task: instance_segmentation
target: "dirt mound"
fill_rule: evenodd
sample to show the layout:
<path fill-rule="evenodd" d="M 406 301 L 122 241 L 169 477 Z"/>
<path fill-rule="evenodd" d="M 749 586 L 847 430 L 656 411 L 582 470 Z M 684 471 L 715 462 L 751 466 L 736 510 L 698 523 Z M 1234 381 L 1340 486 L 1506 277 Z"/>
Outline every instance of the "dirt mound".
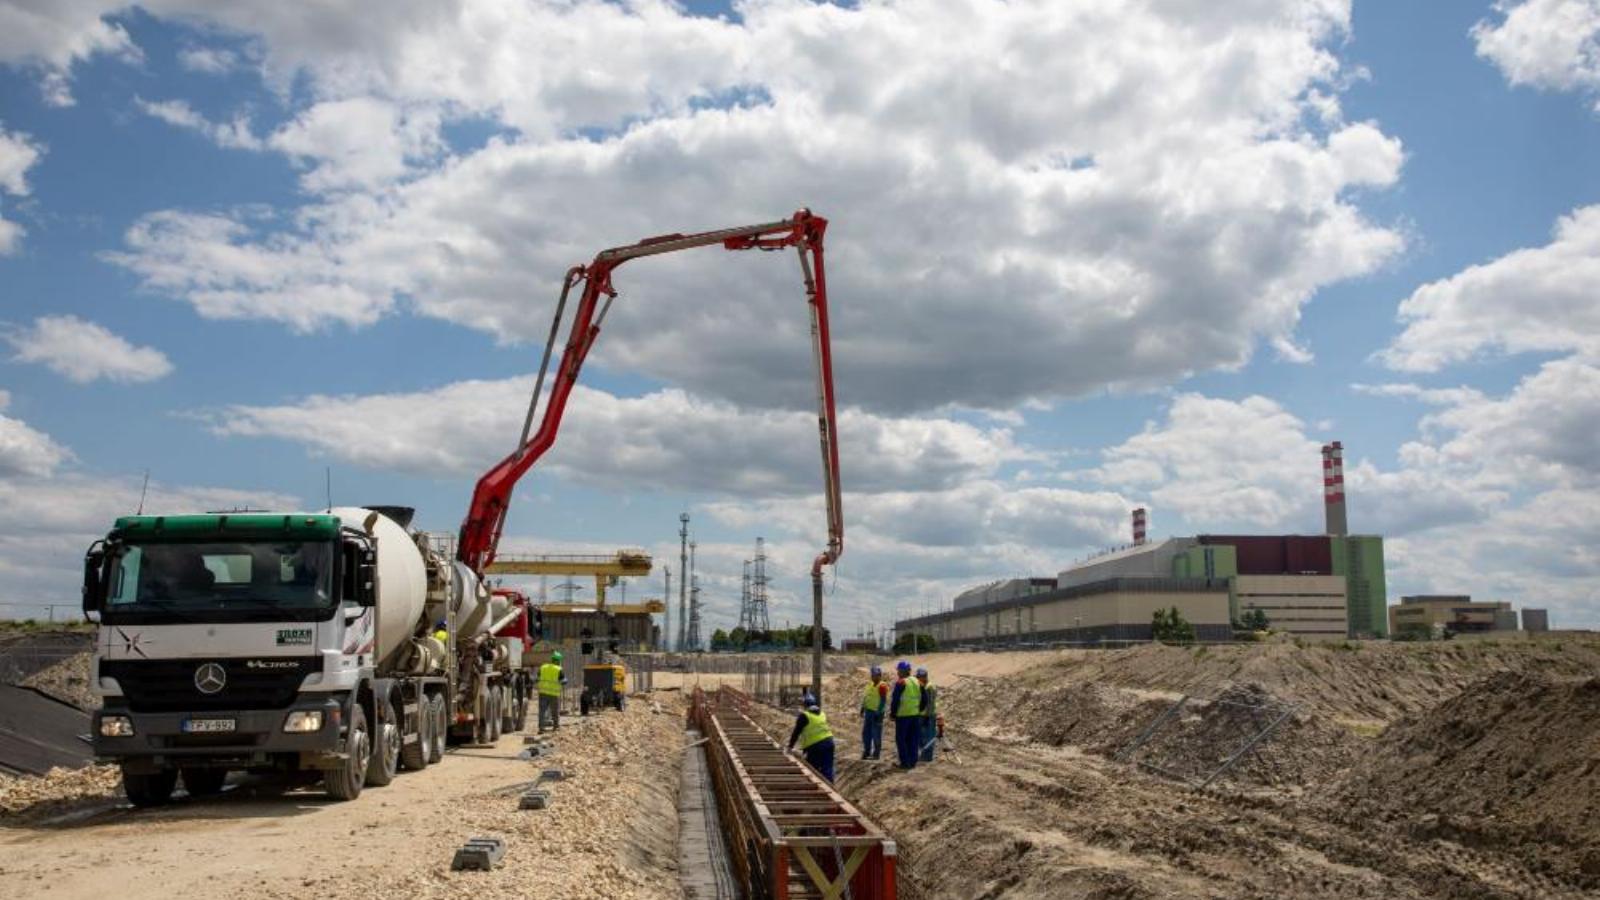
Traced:
<path fill-rule="evenodd" d="M 1144 699 L 1133 692 L 1097 684 L 1068 684 L 1042 688 L 1022 688 L 1010 681 L 973 678 L 942 690 L 939 705 L 949 722 L 965 729 L 976 728 L 999 738 L 1019 739 L 1054 746 L 1072 745 L 1096 754 L 1111 755 L 1130 742 L 1144 725 L 1155 718 L 1171 702 Z"/>
<path fill-rule="evenodd" d="M 115 766 L 88 766 L 78 769 L 56 768 L 41 776 L 25 776 L 13 778 L 0 778 L 0 825 L 13 825 L 89 803 L 121 798 L 120 773 Z"/>
<path fill-rule="evenodd" d="M 94 657 L 92 653 L 80 653 L 65 658 L 36 672 L 19 683 L 86 711 L 97 710 L 101 706 L 100 698 L 91 687 L 91 671 Z"/>
<path fill-rule="evenodd" d="M 1468 846 L 1490 846 L 1534 860 L 1541 870 L 1589 889 L 1600 889 L 1600 678 L 1565 679 L 1530 673 L 1501 673 L 1480 681 L 1426 713 L 1391 726 L 1377 742 L 1374 753 L 1359 772 L 1351 772 L 1327 793 L 1352 818 L 1374 817 L 1403 824 L 1419 837 L 1437 837 Z"/>

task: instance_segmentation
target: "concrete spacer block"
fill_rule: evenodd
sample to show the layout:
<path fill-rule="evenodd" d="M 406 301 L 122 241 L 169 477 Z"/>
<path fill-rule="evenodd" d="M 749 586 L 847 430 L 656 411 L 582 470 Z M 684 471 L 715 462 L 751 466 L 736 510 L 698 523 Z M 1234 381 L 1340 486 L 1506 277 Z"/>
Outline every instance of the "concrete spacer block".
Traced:
<path fill-rule="evenodd" d="M 549 791 L 531 790 L 521 796 L 519 803 L 519 809 L 526 810 L 538 810 L 548 808 L 551 798 Z"/>
<path fill-rule="evenodd" d="M 455 853 L 451 866 L 452 871 L 476 870 L 490 871 L 503 859 L 505 851 L 505 843 L 501 838 L 487 837 L 473 837 Z"/>
<path fill-rule="evenodd" d="M 541 781 L 561 781 L 565 780 L 566 776 L 563 770 L 558 768 L 549 768 L 542 770 L 539 779 Z"/>

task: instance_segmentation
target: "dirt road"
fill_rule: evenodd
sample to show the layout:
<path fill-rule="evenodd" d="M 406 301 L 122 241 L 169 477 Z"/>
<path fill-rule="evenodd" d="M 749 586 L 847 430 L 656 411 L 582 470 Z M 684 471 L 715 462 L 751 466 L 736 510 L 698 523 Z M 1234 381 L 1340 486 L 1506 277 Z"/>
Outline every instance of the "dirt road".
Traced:
<path fill-rule="evenodd" d="M 623 713 L 609 712 L 585 722 L 571 719 L 554 737 L 555 753 L 536 761 L 518 760 L 521 736 L 504 736 L 496 747 L 456 749 L 440 764 L 369 790 L 353 803 L 333 803 L 316 792 L 238 788 L 210 801 L 178 801 L 166 808 L 140 811 L 112 801 L 89 801 L 72 810 L 0 820 L 0 897 L 225 898 L 446 898 L 675 898 L 681 896 L 677 881 L 676 798 L 682 737 L 682 711 L 675 696 L 665 696 L 657 714 L 649 702 L 636 701 Z M 502 868 L 490 873 L 448 871 L 453 850 L 471 836 L 501 836 L 509 846 Z M 570 778 L 552 786 L 553 806 L 543 811 L 518 811 L 517 796 L 546 767 L 560 767 Z"/>

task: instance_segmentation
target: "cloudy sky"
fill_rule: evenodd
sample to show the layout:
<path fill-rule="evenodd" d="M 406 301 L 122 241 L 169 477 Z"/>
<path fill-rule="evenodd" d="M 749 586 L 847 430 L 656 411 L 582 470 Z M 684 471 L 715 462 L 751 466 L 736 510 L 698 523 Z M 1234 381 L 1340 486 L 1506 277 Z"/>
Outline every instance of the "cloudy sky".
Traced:
<path fill-rule="evenodd" d="M 477 474 L 514 444 L 562 273 L 600 249 L 656 234 L 770 221 L 805 205 L 827 216 L 848 546 L 830 586 L 829 626 L 844 634 L 947 602 L 958 589 L 997 577 L 1047 573 L 1128 538 L 1128 509 L 1149 506 L 1152 533 L 1321 530 L 1319 444 L 1346 443 L 1352 529 L 1387 535 L 1390 594 L 1450 590 L 1550 609 L 1558 626 L 1600 624 L 1600 0 L 1470 2 L 1090 0 L 736 0 L 480 0 L 265 4 L 233 0 L 0 0 L 0 603 L 73 603 L 81 550 L 150 485 L 147 510 L 321 506 L 330 468 L 335 503 L 411 503 L 428 529 L 455 530 Z M 517 492 L 506 543 L 523 551 L 646 547 L 676 559 L 678 511 L 692 513 L 710 629 L 735 618 L 740 567 L 758 534 L 772 547 L 776 622 L 809 617 L 808 562 L 824 542 L 805 307 L 793 258 L 709 250 L 629 264 L 555 451 Z"/>

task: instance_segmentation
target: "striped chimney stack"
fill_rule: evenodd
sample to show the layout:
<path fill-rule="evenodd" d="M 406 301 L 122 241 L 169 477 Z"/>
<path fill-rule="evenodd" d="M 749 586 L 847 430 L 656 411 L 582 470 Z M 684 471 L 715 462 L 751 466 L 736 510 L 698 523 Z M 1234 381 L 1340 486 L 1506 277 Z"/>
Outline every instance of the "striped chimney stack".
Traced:
<path fill-rule="evenodd" d="M 1132 510 L 1132 519 L 1133 541 L 1135 546 L 1146 544 L 1146 509 L 1141 507 Z"/>
<path fill-rule="evenodd" d="M 1341 442 L 1335 441 L 1322 447 L 1326 534 L 1343 536 L 1348 533 L 1346 512 Z"/>

